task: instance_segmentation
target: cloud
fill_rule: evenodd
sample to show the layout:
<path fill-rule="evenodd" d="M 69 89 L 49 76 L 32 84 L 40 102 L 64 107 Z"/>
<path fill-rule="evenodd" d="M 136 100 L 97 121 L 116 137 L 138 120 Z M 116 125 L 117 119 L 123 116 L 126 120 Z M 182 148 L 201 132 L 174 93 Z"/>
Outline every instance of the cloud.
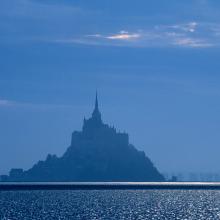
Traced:
<path fill-rule="evenodd" d="M 13 101 L 2 99 L 0 99 L 0 107 L 4 107 L 13 106 L 15 103 Z"/>
<path fill-rule="evenodd" d="M 95 32 L 92 25 L 88 25 L 91 16 L 93 15 L 97 16 L 96 12 L 86 11 L 78 6 L 74 6 L 74 4 L 70 7 L 64 4 L 59 5 L 50 3 L 52 4 L 45 4 L 41 1 L 20 0 L 22 1 L 11 11 L 9 6 L 6 11 L 11 16 L 15 16 L 16 12 L 21 16 L 28 16 L 34 20 L 40 21 L 42 25 L 33 28 L 33 25 L 27 23 L 25 28 L 19 27 L 20 23 L 15 26 L 10 20 L 8 27 L 4 22 L 0 22 L 0 33 L 3 33 L 0 39 L 0 43 L 4 43 L 4 41 L 26 42 L 31 41 L 39 42 L 39 41 L 70 44 L 80 44 L 102 46 L 140 47 L 173 47 L 186 48 L 186 47 L 194 49 L 199 48 L 203 48 L 220 47 L 220 26 L 216 23 L 206 23 L 193 20 L 188 22 L 162 25 L 160 24 L 156 25 L 132 24 L 132 28 L 129 29 L 129 25 L 125 28 L 118 29 L 112 23 L 110 27 L 103 26 L 103 30 Z M 24 32 L 25 29 L 30 30 L 28 34 Z M 15 37 L 14 32 L 16 32 L 16 40 Z M 135 26 L 139 26 L 136 30 Z M 72 23 L 70 25 L 70 19 Z M 20 21 L 22 24 L 23 20 Z"/>
<path fill-rule="evenodd" d="M 119 34 L 115 34 L 108 36 L 104 37 L 107 39 L 114 40 L 131 40 L 136 39 L 141 37 L 141 35 L 137 33 L 128 34 L 130 33 L 126 31 L 120 31 L 120 32 Z"/>
<path fill-rule="evenodd" d="M 154 2 L 143 1 L 135 7 L 133 7 L 133 1 L 124 1 L 130 6 L 124 11 L 120 10 L 124 5 L 114 1 L 110 4 L 100 1 L 96 1 L 92 3 L 85 3 L 84 1 L 52 0 L 1 0 L 0 7 L 0 44 L 15 42 L 27 41 L 34 39 L 50 39 L 44 41 L 52 41 L 56 42 L 95 45 L 104 45 L 142 47 L 147 47 L 174 46 L 181 47 L 181 44 L 173 43 L 179 41 L 174 38 L 182 34 L 184 38 L 200 39 L 207 42 L 211 40 L 210 37 L 215 34 L 215 38 L 219 35 L 220 31 L 210 30 L 208 25 L 205 26 L 195 19 L 184 22 L 172 23 L 172 21 L 179 20 L 180 17 L 185 20 L 189 18 L 191 13 L 198 9 L 198 14 L 203 14 L 201 8 L 206 9 L 210 7 L 217 10 L 216 3 L 214 4 L 210 1 L 198 0 L 194 0 L 190 3 L 180 2 L 166 4 L 161 0 L 162 7 L 158 7 L 158 3 Z M 212 39 L 213 40 L 209 45 L 220 44 L 220 40 Z M 190 48 L 194 44 L 188 44 Z M 182 13 L 187 14 L 181 17 Z M 149 13 L 145 13 L 147 9 Z M 169 13 L 173 10 L 173 14 Z M 197 44 L 198 48 L 201 45 Z"/>
<path fill-rule="evenodd" d="M 122 40 L 120 41 L 127 40 L 132 40 L 140 38 L 142 36 L 138 33 L 130 33 L 127 31 L 126 31 L 123 30 L 118 33 L 106 35 L 98 34 L 87 35 L 84 37 L 91 38 L 107 39 L 110 40 Z"/>
<path fill-rule="evenodd" d="M 139 40 L 142 36 L 142 34 L 137 32 L 130 32 L 122 30 L 116 33 L 106 34 L 102 34 L 98 33 L 94 34 L 87 34 L 83 36 L 79 36 L 71 38 L 64 39 L 60 39 L 53 41 L 57 43 L 82 44 L 91 45 L 110 46 L 108 45 L 117 46 L 126 46 L 128 42 L 131 44 L 135 45 L 138 44 Z"/>
<path fill-rule="evenodd" d="M 0 99 L 0 109 L 1 107 L 5 107 L 22 108 L 26 108 L 39 109 L 46 109 L 63 108 L 77 108 L 77 107 L 81 108 L 82 106 L 65 105 L 61 104 L 47 104 L 37 103 L 21 102 L 10 100 L 4 99 Z"/>
<path fill-rule="evenodd" d="M 107 33 L 99 33 L 87 34 L 80 36 L 67 39 L 58 40 L 57 42 L 67 43 L 86 44 L 90 45 L 111 46 L 141 47 L 176 47 L 201 48 L 220 47 L 220 41 L 219 36 L 220 32 L 220 28 L 217 24 L 205 23 L 201 23 L 193 21 L 192 22 L 176 24 L 172 25 L 157 25 L 153 27 L 149 28 L 145 28 L 139 29 L 135 31 L 121 30 L 117 32 Z"/>
<path fill-rule="evenodd" d="M 194 22 L 190 22 L 185 24 L 179 24 L 170 26 L 166 26 L 169 28 L 170 27 L 172 29 L 178 30 L 180 31 L 194 33 L 196 31 L 198 24 L 197 22 L 193 21 Z"/>
<path fill-rule="evenodd" d="M 200 48 L 210 47 L 214 46 L 210 43 L 204 41 L 204 40 L 189 38 L 189 37 L 187 38 L 179 38 L 179 39 L 177 38 L 174 43 L 174 45 L 176 45 L 185 47 Z"/>
<path fill-rule="evenodd" d="M 42 1 L 24 0 L 0 0 L 0 44 L 11 43 L 21 43 L 35 41 L 35 39 L 41 39 L 54 38 L 58 36 L 61 36 L 67 33 L 71 33 L 80 32 L 81 27 L 87 22 L 86 18 L 94 15 L 89 10 L 83 9 L 78 6 L 62 4 L 52 4 L 47 4 Z"/>

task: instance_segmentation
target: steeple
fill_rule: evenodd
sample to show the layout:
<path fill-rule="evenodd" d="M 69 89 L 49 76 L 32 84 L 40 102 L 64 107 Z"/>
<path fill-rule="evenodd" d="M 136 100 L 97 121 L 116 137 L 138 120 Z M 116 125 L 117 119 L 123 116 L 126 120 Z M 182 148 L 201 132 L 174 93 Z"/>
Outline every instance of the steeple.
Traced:
<path fill-rule="evenodd" d="M 99 112 L 98 105 L 98 95 L 96 90 L 96 94 L 95 105 L 95 110 L 98 110 Z"/>
<path fill-rule="evenodd" d="M 85 131 L 87 135 L 89 135 L 93 134 L 93 133 L 96 129 L 97 128 L 98 128 L 103 125 L 102 119 L 101 118 L 101 114 L 99 110 L 98 101 L 98 95 L 96 90 L 95 105 L 95 107 L 93 111 L 92 116 L 91 118 L 87 119 L 84 118 L 83 129 L 84 133 Z"/>
<path fill-rule="evenodd" d="M 95 108 L 92 114 L 92 118 L 98 122 L 99 122 L 103 121 L 101 119 L 101 114 L 99 110 L 98 101 L 98 94 L 96 90 L 95 104 Z"/>

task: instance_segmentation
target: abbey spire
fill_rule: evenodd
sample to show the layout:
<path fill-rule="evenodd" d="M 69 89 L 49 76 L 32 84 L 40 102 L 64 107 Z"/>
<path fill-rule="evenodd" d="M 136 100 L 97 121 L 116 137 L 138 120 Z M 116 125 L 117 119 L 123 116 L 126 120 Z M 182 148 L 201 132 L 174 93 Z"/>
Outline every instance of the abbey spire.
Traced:
<path fill-rule="evenodd" d="M 96 90 L 96 94 L 95 105 L 95 109 L 99 110 L 98 109 L 98 95 Z"/>
<path fill-rule="evenodd" d="M 92 118 L 97 121 L 99 122 L 103 121 L 101 119 L 101 114 L 99 110 L 98 101 L 98 94 L 96 90 L 95 106 L 95 108 L 92 114 Z"/>
<path fill-rule="evenodd" d="M 101 126 L 103 126 L 103 124 L 100 111 L 99 110 L 98 99 L 98 95 L 96 91 L 95 103 L 95 107 L 92 114 L 92 117 L 88 118 L 90 119 L 85 119 L 84 117 L 83 129 L 84 133 L 86 133 L 88 135 L 92 134 L 95 130 Z"/>

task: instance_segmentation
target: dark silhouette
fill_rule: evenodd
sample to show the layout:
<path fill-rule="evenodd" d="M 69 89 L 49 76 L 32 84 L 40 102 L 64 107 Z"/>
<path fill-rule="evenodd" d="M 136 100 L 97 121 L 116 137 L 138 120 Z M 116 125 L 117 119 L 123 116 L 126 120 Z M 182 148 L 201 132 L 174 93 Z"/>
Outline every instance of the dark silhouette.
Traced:
<path fill-rule="evenodd" d="M 117 132 L 115 128 L 103 123 L 98 105 L 98 99 L 96 93 L 95 108 L 90 119 L 84 119 L 83 127 L 82 131 L 77 131 L 73 132 L 72 137 L 71 144 L 62 157 L 59 158 L 55 155 L 48 155 L 45 161 L 40 161 L 30 169 L 26 171 L 22 171 L 21 169 L 12 169 L 7 179 L 9 181 L 164 181 L 164 178 L 153 165 L 149 158 L 145 156 L 145 153 L 137 150 L 133 145 L 129 144 L 129 139 L 128 134 Z"/>

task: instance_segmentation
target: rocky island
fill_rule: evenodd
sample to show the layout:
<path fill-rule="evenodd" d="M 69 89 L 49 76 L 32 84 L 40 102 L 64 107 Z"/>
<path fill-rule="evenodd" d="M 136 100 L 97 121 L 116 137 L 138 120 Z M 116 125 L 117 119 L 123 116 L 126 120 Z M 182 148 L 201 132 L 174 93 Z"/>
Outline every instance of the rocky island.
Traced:
<path fill-rule="evenodd" d="M 88 181 L 135 181 L 139 182 L 146 181 L 164 181 L 164 177 L 160 174 L 151 161 L 145 154 L 145 153 L 136 149 L 133 145 L 129 143 L 129 138 L 128 134 L 119 132 L 113 127 L 103 123 L 100 111 L 99 110 L 97 94 L 96 93 L 95 108 L 90 119 L 84 119 L 82 131 L 73 131 L 71 143 L 63 156 L 59 157 L 55 155 L 48 155 L 45 161 L 40 161 L 34 165 L 31 169 L 24 171 L 21 169 L 12 169 L 9 174 L 9 176 L 2 176 L 2 181 L 81 181 L 79 182 Z"/>

